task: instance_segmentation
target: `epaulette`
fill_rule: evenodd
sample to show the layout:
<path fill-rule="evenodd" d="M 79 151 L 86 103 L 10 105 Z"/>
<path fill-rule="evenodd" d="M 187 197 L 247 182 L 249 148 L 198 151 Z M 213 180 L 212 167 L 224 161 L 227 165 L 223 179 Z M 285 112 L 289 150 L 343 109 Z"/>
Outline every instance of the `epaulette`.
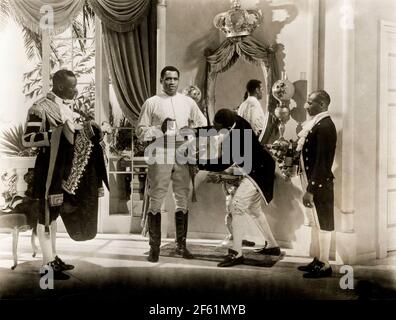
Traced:
<path fill-rule="evenodd" d="M 29 110 L 28 112 L 29 114 L 33 114 L 43 119 L 44 117 L 45 119 L 45 113 L 44 109 L 42 105 L 44 103 L 45 99 L 46 98 L 42 98 L 42 99 L 37 100 L 32 106 Z"/>
<path fill-rule="evenodd" d="M 42 96 L 35 101 L 29 111 L 30 114 L 33 114 L 41 118 L 44 118 L 45 116 L 45 106 L 51 101 L 46 96 Z"/>
<path fill-rule="evenodd" d="M 33 104 L 39 104 L 45 101 L 46 99 L 47 101 L 47 97 L 43 96 L 39 97 Z"/>

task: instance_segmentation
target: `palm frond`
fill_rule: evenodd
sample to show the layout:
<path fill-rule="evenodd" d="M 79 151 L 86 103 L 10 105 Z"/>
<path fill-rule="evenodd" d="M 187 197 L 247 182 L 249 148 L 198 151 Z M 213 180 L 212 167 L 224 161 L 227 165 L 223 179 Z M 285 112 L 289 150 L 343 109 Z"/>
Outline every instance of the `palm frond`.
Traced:
<path fill-rule="evenodd" d="M 11 156 L 34 156 L 37 152 L 35 148 L 30 148 L 24 147 L 22 141 L 24 132 L 24 128 L 22 124 L 18 125 L 6 130 L 2 133 L 2 139 L 0 144 L 3 148 L 0 151 L 5 154 Z"/>
<path fill-rule="evenodd" d="M 24 94 L 26 98 L 32 99 L 40 94 L 42 89 L 42 80 L 41 67 L 41 63 L 38 63 L 33 70 L 30 71 L 23 74 L 24 85 L 23 88 L 23 94 Z"/>
<path fill-rule="evenodd" d="M 58 46 L 54 44 L 51 41 L 50 45 L 51 53 L 50 61 L 51 60 L 55 62 L 56 65 L 56 63 L 60 63 L 62 59 L 59 56 L 58 50 Z"/>
<path fill-rule="evenodd" d="M 10 11 L 9 0 L 0 0 L 0 11 L 1 11 L 3 15 L 4 14 L 8 16 Z"/>
<path fill-rule="evenodd" d="M 38 57 L 41 61 L 42 43 L 42 39 L 40 35 L 25 27 L 23 27 L 22 30 L 25 50 L 28 58 L 30 60 L 34 59 L 34 57 Z"/>
<path fill-rule="evenodd" d="M 94 23 L 94 20 L 95 14 L 93 10 L 88 4 L 87 2 L 86 2 L 83 7 L 83 18 L 86 19 L 86 22 L 88 26 L 92 23 Z"/>
<path fill-rule="evenodd" d="M 78 42 L 81 50 L 83 52 L 85 52 L 85 40 L 80 38 L 85 38 L 86 33 L 85 30 L 84 25 L 83 27 L 82 23 L 77 20 L 75 20 L 72 25 L 72 27 L 73 37 L 74 37 L 78 38 Z"/>
<path fill-rule="evenodd" d="M 9 5 L 8 0 L 0 0 L 0 26 L 6 25 L 5 24 L 10 15 L 10 9 Z"/>
<path fill-rule="evenodd" d="M 95 16 L 94 12 L 87 2 L 85 2 L 82 12 L 82 21 L 84 33 L 84 37 L 87 37 L 88 31 L 89 29 L 94 28 L 95 24 L 95 19 L 94 21 Z"/>
<path fill-rule="evenodd" d="M 1 152 L 8 155 L 13 156 L 19 156 L 25 154 L 31 148 L 27 148 L 23 146 L 22 140 L 24 132 L 24 128 L 22 124 L 18 125 L 6 130 L 2 133 L 2 139 L 0 143 L 2 147 Z"/>

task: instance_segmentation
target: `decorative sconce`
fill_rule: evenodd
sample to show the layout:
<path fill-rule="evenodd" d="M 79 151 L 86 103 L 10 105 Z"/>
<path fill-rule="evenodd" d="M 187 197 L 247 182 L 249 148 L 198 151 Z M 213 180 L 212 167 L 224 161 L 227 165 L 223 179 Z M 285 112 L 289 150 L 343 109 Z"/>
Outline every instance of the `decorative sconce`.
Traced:
<path fill-rule="evenodd" d="M 285 126 L 290 118 L 289 100 L 294 96 L 295 90 L 294 85 L 288 80 L 285 72 L 283 71 L 281 79 L 275 82 L 272 88 L 272 94 L 279 103 L 274 112 L 276 117 L 279 119 L 279 138 L 268 149 L 277 161 L 282 174 L 282 177 L 287 180 L 299 173 L 299 152 L 296 151 L 296 142 L 288 141 L 284 138 Z"/>
<path fill-rule="evenodd" d="M 282 74 L 282 79 L 275 82 L 272 88 L 272 94 L 276 100 L 278 100 L 279 104 L 274 111 L 276 117 L 280 120 L 279 129 L 280 134 L 279 141 L 285 141 L 284 137 L 283 137 L 285 129 L 285 124 L 289 121 L 290 117 L 290 110 L 288 101 L 294 96 L 295 90 L 293 83 L 288 80 L 285 71 Z"/>

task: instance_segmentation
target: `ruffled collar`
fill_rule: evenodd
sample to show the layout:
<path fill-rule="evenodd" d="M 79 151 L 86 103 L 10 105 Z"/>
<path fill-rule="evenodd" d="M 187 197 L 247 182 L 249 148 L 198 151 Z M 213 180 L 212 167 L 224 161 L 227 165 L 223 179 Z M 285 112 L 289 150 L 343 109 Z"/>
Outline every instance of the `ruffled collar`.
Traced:
<path fill-rule="evenodd" d="M 316 124 L 326 117 L 330 117 L 330 115 L 328 111 L 324 111 L 314 116 L 313 118 L 306 121 L 302 124 L 303 129 L 298 133 L 298 137 L 299 137 L 296 150 L 301 151 L 305 142 L 305 140 L 308 134 Z"/>

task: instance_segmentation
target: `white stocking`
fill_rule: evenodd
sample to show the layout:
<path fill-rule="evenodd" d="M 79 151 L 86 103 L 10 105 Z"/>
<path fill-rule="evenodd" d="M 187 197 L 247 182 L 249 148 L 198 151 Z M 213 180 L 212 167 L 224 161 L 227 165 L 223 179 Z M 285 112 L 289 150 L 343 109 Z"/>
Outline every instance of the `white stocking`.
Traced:
<path fill-rule="evenodd" d="M 225 224 L 228 231 L 231 236 L 233 234 L 232 225 L 232 215 L 229 213 L 228 213 L 225 218 Z"/>
<path fill-rule="evenodd" d="M 232 249 L 238 252 L 238 257 L 242 255 L 242 247 L 243 227 L 243 216 L 239 214 L 234 214 L 232 217 L 232 222 L 233 240 L 233 244 Z"/>
<path fill-rule="evenodd" d="M 254 220 L 258 228 L 268 243 L 268 248 L 278 247 L 279 246 L 274 237 L 271 230 L 267 220 L 264 214 L 260 214 L 258 215 L 253 217 Z"/>
<path fill-rule="evenodd" d="M 37 223 L 37 234 L 43 257 L 43 265 L 45 265 L 50 262 L 54 260 L 53 254 L 52 251 L 52 247 L 51 240 L 49 235 L 45 234 L 45 226 L 42 224 Z"/>
<path fill-rule="evenodd" d="M 328 267 L 329 263 L 330 248 L 331 240 L 331 231 L 320 230 L 319 235 L 320 256 L 319 260 L 322 262 L 324 262 Z"/>
<path fill-rule="evenodd" d="M 51 222 L 50 228 L 50 232 L 52 247 L 52 252 L 54 258 L 57 255 L 56 250 L 56 243 L 57 225 L 57 221 L 55 220 Z"/>

